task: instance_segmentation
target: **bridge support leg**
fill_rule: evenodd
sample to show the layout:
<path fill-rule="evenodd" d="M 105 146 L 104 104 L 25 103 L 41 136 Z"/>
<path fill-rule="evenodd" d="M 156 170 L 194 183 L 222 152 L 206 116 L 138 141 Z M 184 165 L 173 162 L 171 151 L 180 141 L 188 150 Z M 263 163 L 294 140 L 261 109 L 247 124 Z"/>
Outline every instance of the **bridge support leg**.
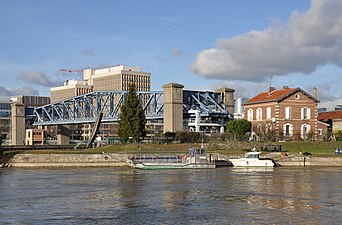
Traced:
<path fill-rule="evenodd" d="M 70 140 L 69 139 L 70 129 L 69 125 L 58 125 L 57 130 L 57 144 L 60 145 L 68 145 Z"/>
<path fill-rule="evenodd" d="M 167 132 L 176 132 L 182 130 L 183 130 L 183 85 L 175 83 L 171 83 L 163 86 L 164 92 L 164 133 Z"/>

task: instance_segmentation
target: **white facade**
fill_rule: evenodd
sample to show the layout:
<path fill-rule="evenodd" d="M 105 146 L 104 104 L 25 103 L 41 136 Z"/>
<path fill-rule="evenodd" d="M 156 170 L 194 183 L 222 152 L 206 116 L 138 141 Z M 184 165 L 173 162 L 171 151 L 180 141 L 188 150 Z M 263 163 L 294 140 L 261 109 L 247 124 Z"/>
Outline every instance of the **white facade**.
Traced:
<path fill-rule="evenodd" d="M 244 108 L 243 104 L 247 101 L 247 98 L 237 98 L 236 100 L 235 98 L 234 113 L 234 118 L 236 119 L 240 119 L 244 118 Z"/>

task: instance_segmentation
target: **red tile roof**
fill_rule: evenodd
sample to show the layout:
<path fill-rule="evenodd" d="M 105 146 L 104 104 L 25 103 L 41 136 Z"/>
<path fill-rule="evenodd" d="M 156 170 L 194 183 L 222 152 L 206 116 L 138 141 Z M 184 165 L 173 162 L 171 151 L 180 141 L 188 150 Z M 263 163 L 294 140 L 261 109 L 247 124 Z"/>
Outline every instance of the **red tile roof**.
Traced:
<path fill-rule="evenodd" d="M 264 92 L 248 100 L 245 104 L 246 105 L 259 103 L 270 102 L 278 102 L 289 96 L 294 93 L 298 91 L 300 91 L 311 98 L 315 101 L 318 102 L 318 100 L 306 92 L 299 88 L 283 88 L 285 89 L 275 90 L 274 90 L 270 92 Z"/>
<path fill-rule="evenodd" d="M 320 113 L 317 118 L 320 121 L 327 122 L 328 120 L 335 119 L 342 119 L 342 110 L 335 110 L 337 111 L 324 112 Z"/>

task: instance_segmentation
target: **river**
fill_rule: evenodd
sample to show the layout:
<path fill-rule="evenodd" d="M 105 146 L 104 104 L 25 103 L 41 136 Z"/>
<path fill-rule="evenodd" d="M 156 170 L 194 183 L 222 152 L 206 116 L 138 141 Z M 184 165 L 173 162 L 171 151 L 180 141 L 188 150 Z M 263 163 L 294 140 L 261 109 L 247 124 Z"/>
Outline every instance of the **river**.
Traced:
<path fill-rule="evenodd" d="M 309 167 L 254 169 L 232 168 L 202 169 L 145 171 L 128 168 L 113 167 L 115 168 L 45 168 L 37 169 L 7 168 L 0 169 L 0 224 L 201 224 L 342 224 L 342 179 L 341 168 L 327 167 Z"/>

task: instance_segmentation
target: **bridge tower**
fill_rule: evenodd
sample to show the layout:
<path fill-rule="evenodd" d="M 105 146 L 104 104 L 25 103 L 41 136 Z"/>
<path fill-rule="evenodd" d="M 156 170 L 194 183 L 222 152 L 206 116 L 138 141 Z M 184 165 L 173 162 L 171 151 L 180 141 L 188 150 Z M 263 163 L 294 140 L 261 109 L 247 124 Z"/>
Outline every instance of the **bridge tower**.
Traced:
<path fill-rule="evenodd" d="M 12 104 L 12 145 L 24 145 L 25 143 L 25 108 L 24 104 L 15 102 L 17 103 L 15 103 Z"/>
<path fill-rule="evenodd" d="M 183 90 L 184 86 L 180 84 L 174 83 L 170 83 L 162 86 L 164 91 L 164 133 L 167 132 L 176 132 L 182 130 L 183 130 Z"/>
<path fill-rule="evenodd" d="M 220 88 L 214 91 L 217 93 L 219 93 L 223 95 L 224 103 L 226 107 L 227 111 L 233 115 L 234 115 L 234 94 L 235 90 L 230 88 Z"/>

